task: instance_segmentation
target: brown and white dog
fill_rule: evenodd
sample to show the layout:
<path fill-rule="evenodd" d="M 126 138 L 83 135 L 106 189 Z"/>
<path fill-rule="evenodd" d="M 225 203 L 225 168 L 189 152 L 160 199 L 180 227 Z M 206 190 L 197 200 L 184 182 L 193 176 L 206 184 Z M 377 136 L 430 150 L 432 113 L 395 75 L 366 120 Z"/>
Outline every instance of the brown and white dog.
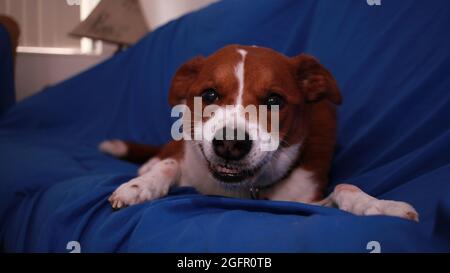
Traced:
<path fill-rule="evenodd" d="M 231 106 L 232 111 L 227 111 L 227 115 L 212 115 L 190 123 L 193 130 L 210 128 L 212 123 L 219 126 L 213 127 L 212 137 L 199 140 L 186 140 L 172 141 L 161 149 L 118 140 L 106 141 L 100 145 L 101 151 L 120 158 L 138 162 L 148 161 L 140 168 L 138 177 L 120 186 L 109 199 L 114 210 L 156 199 L 165 196 L 172 186 L 188 186 L 196 188 L 200 193 L 234 197 L 302 202 L 327 206 L 333 206 L 358 215 L 390 215 L 418 221 L 418 214 L 410 204 L 402 202 L 379 200 L 366 194 L 354 185 L 340 184 L 329 197 L 323 198 L 336 140 L 336 106 L 341 103 L 341 96 L 336 81 L 327 69 L 311 56 L 305 55 L 289 58 L 267 48 L 232 45 L 224 48 L 207 58 L 197 57 L 181 66 L 174 77 L 169 94 L 169 102 L 172 106 L 183 104 L 190 109 L 194 109 L 194 98 L 202 97 L 203 107 L 212 104 L 218 105 L 218 111 L 225 111 L 225 106 Z M 259 134 L 268 134 L 271 128 L 247 120 L 241 109 L 249 105 L 277 106 L 279 121 L 279 141 L 276 149 L 269 151 L 261 150 L 261 141 L 250 133 L 249 127 L 253 126 Z M 222 140 L 214 135 L 225 130 L 243 131 L 245 138 L 240 140 Z M 251 125 L 241 128 L 237 125 L 240 119 Z M 229 123 L 228 118 L 238 122 Z"/>

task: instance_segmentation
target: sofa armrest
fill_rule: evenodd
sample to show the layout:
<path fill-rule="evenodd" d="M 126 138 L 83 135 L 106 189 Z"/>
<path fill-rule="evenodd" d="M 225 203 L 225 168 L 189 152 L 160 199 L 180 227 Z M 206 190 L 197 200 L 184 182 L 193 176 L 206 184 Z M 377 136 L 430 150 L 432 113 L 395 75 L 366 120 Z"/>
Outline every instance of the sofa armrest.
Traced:
<path fill-rule="evenodd" d="M 17 22 L 12 18 L 8 16 L 4 15 L 0 15 L 0 25 L 4 26 L 4 27 L 8 32 L 10 37 L 11 43 L 11 47 L 13 51 L 13 56 L 15 62 L 16 52 L 18 46 L 20 34 L 20 28 Z"/>

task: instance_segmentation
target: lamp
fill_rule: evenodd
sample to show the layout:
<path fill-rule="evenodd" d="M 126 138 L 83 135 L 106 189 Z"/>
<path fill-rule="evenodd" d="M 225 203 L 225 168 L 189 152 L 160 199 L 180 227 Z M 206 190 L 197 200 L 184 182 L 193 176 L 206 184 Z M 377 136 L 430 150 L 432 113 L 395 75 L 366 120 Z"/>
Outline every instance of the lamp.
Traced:
<path fill-rule="evenodd" d="M 78 37 L 85 37 L 110 43 L 117 44 L 120 51 L 124 46 L 129 46 L 135 43 L 146 34 L 150 31 L 148 27 L 139 2 L 138 0 L 102 0 L 87 18 L 76 27 L 70 34 L 70 35 Z"/>

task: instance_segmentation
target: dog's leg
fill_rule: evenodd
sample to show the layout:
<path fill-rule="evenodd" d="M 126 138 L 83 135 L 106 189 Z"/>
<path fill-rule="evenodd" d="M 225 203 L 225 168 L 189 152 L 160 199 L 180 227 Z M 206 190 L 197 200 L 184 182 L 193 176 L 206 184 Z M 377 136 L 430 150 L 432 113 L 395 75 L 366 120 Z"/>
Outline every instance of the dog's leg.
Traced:
<path fill-rule="evenodd" d="M 118 158 L 121 158 L 126 156 L 128 152 L 128 148 L 125 142 L 120 140 L 110 140 L 106 141 L 103 141 L 99 146 L 99 150 L 104 153 Z"/>
<path fill-rule="evenodd" d="M 365 193 L 356 186 L 347 184 L 342 184 L 337 186 L 336 186 L 332 194 L 322 201 L 317 204 L 321 205 L 335 207 L 357 215 L 383 215 L 394 216 L 416 221 L 419 221 L 419 216 L 415 209 L 410 205 L 404 202 L 385 200 L 379 200 Z"/>
<path fill-rule="evenodd" d="M 161 160 L 158 158 L 152 158 L 140 167 L 138 171 L 139 176 L 141 176 L 147 173 L 152 170 L 152 168 L 156 166 Z"/>
<path fill-rule="evenodd" d="M 153 157 L 157 156 L 161 152 L 161 148 L 148 145 L 135 143 L 127 141 L 117 140 L 108 140 L 102 142 L 99 146 L 99 150 L 104 153 L 121 159 L 140 164 L 142 164 L 146 162 Z"/>
<path fill-rule="evenodd" d="M 122 185 L 113 193 L 109 199 L 109 201 L 114 209 L 120 209 L 132 205 L 138 204 L 165 196 L 168 192 L 171 186 L 174 186 L 179 177 L 180 173 L 180 168 L 177 161 L 169 158 L 158 162 L 152 167 L 150 171 L 141 176 L 134 179 Z"/>

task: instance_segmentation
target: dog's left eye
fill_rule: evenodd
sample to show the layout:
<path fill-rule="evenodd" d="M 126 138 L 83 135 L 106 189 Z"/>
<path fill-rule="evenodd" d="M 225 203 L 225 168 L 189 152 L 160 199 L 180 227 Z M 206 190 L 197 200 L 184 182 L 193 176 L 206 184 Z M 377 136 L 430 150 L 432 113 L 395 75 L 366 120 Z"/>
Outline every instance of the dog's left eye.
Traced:
<path fill-rule="evenodd" d="M 269 108 L 269 110 L 271 110 L 273 106 L 278 106 L 278 109 L 281 109 L 284 105 L 285 104 L 284 100 L 280 95 L 276 94 L 271 94 L 270 96 L 266 98 L 265 103 Z"/>
<path fill-rule="evenodd" d="M 211 104 L 215 102 L 219 99 L 219 95 L 215 89 L 211 88 L 209 88 L 202 93 L 202 97 L 203 101 L 207 104 Z"/>

